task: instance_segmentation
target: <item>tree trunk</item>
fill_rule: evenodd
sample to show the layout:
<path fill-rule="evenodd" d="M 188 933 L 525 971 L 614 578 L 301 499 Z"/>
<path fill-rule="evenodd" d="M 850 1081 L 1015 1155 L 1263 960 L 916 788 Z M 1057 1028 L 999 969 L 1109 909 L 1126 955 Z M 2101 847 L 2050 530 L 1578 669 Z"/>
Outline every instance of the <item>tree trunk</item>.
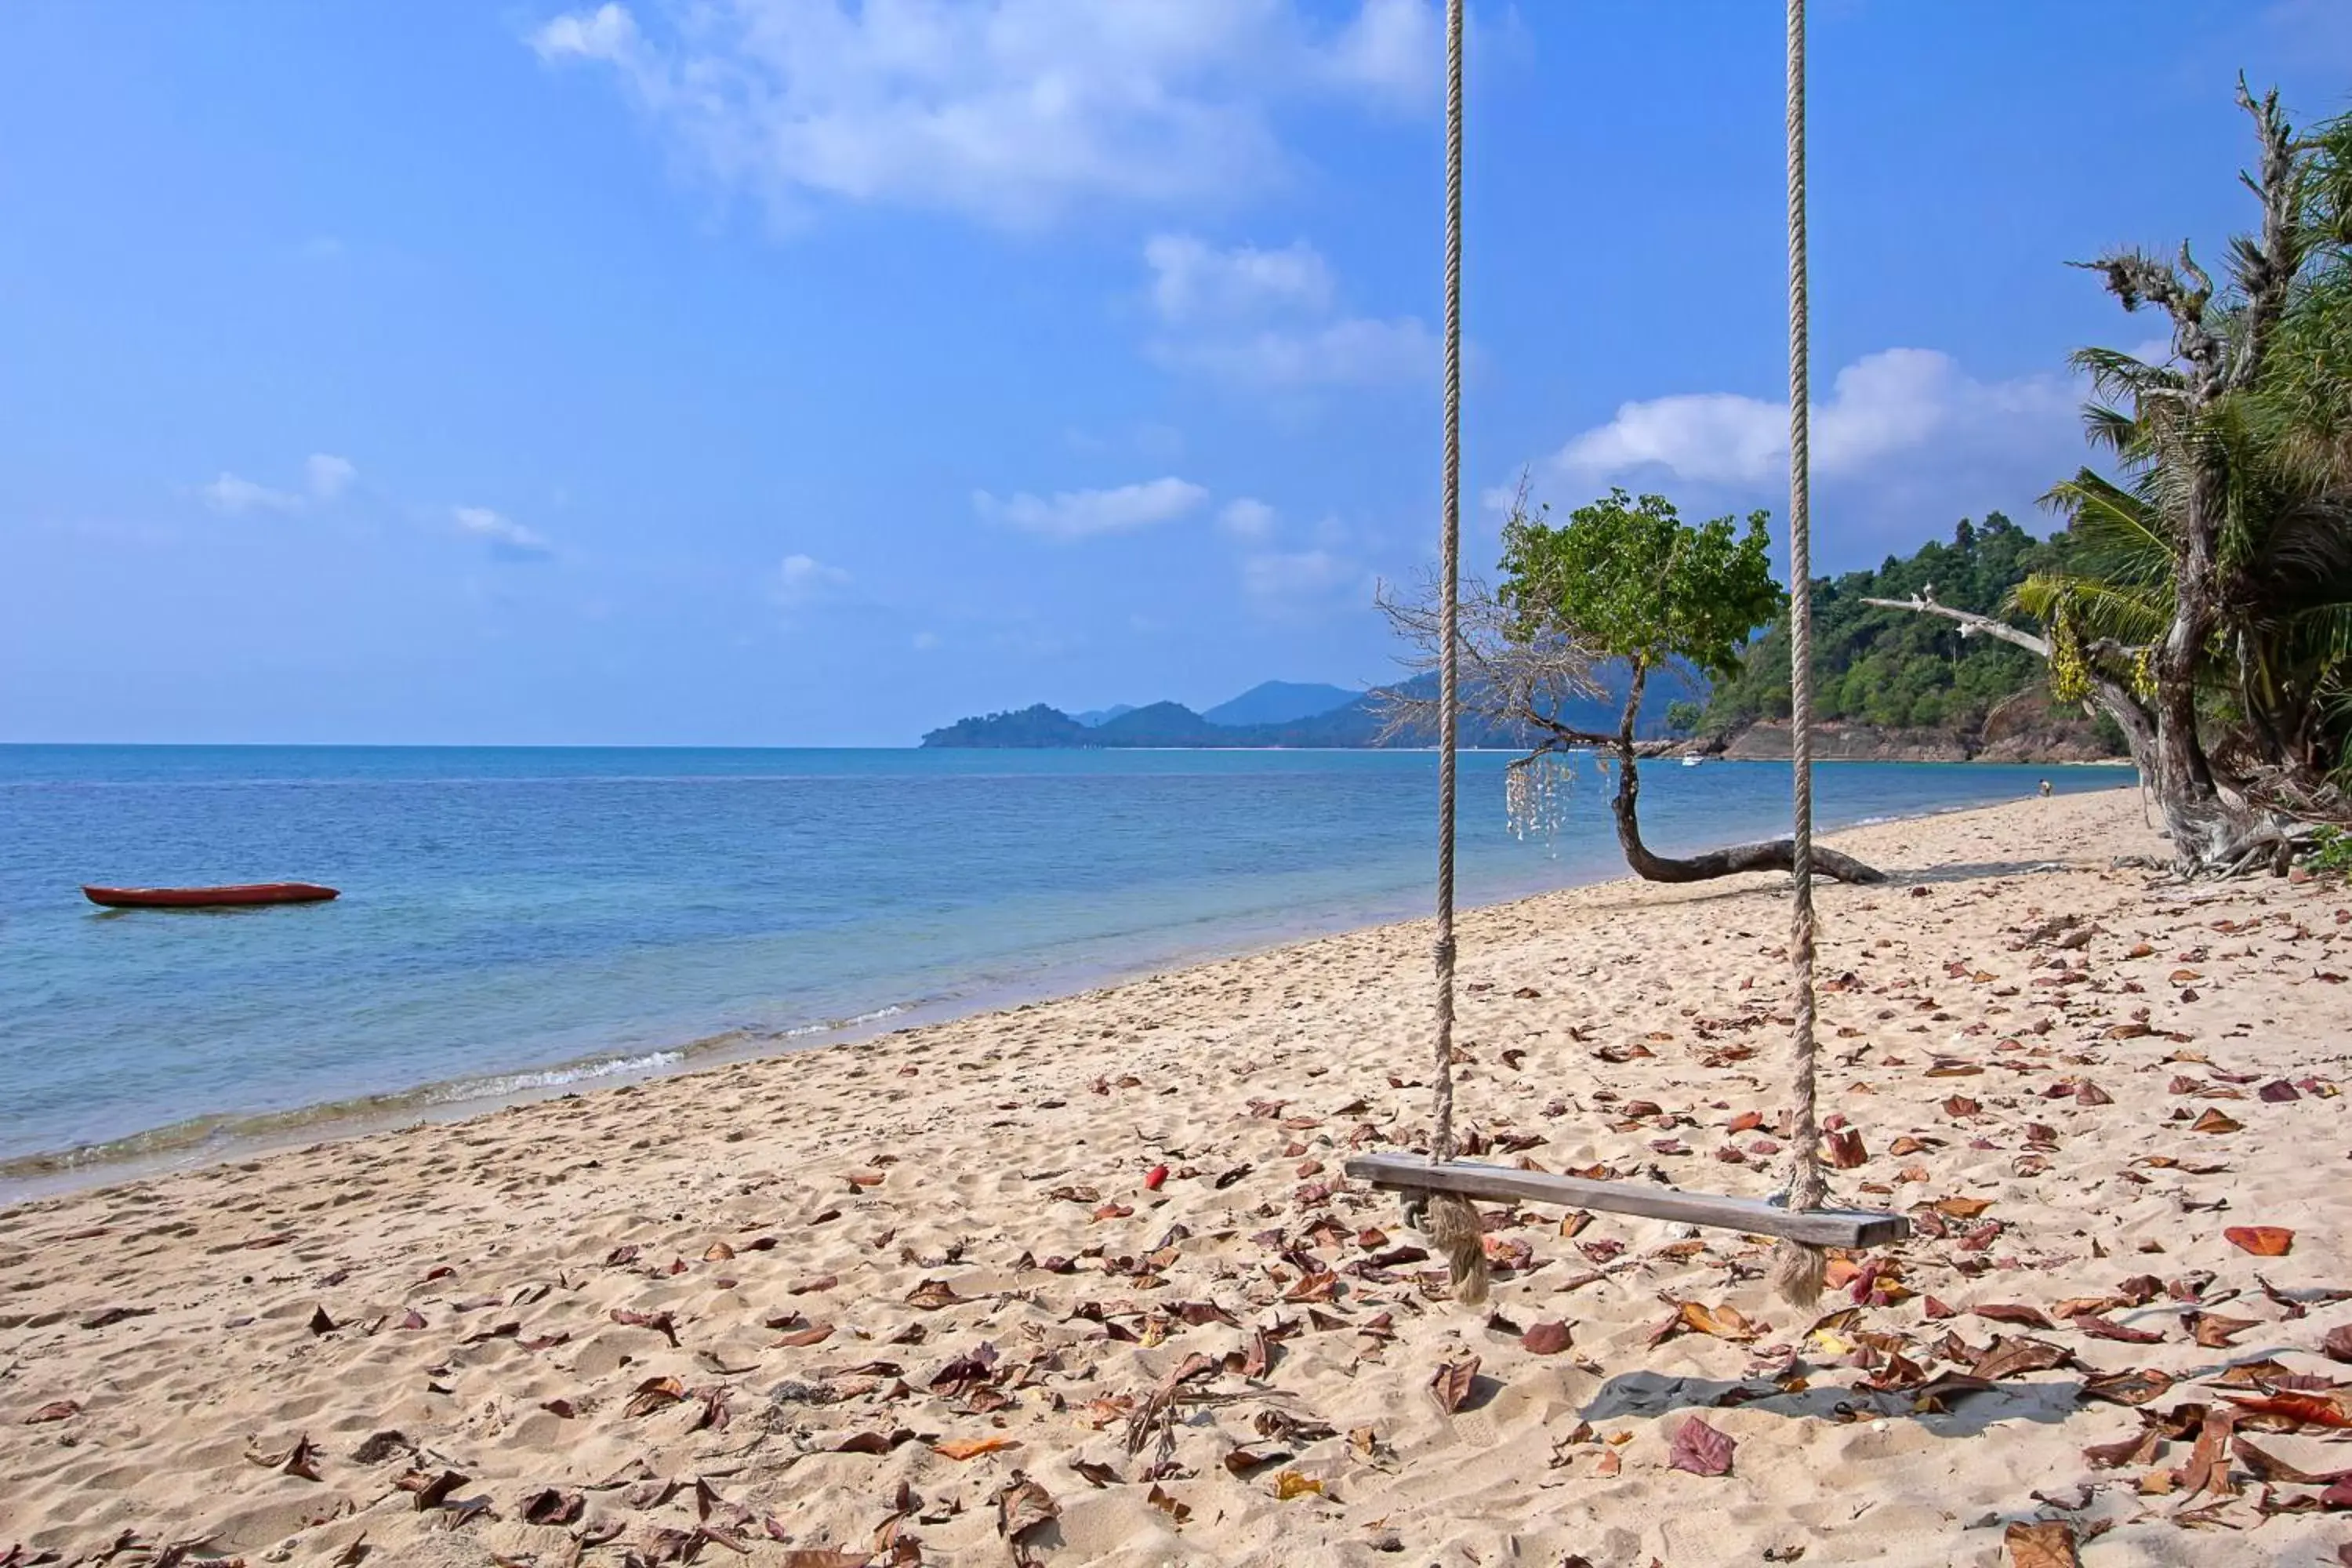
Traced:
<path fill-rule="evenodd" d="M 2215 778 L 2196 733 L 2193 695 L 2186 706 L 2163 700 L 2144 705 L 2131 690 L 2095 668 L 2089 673 L 2094 694 L 2086 703 L 2117 722 L 2144 783 L 2155 795 L 2174 847 L 2175 869 L 2185 879 L 2265 869 L 2284 875 L 2294 852 L 2310 839 L 2310 827 L 2284 812 L 2257 805 Z M 1865 598 L 1864 604 L 1937 615 L 1957 621 L 1970 634 L 1989 635 L 2048 659 L 2052 649 L 2048 640 L 1995 619 L 1916 596 L 1909 601 Z M 2168 689 L 2162 662 L 2172 647 L 2169 637 L 2158 653 L 2159 690 Z"/>
<path fill-rule="evenodd" d="M 1786 839 L 1734 846 L 1687 858 L 1664 858 L 1650 851 L 1642 839 L 1638 817 L 1639 778 L 1634 729 L 1646 685 L 1647 662 L 1636 657 L 1614 749 L 1618 773 L 1617 786 L 1612 804 L 1618 838 L 1630 868 L 1643 879 L 1668 883 L 1689 883 L 1747 872 L 1794 870 L 1793 843 Z M 1879 883 L 1887 879 L 1883 872 L 1842 853 L 1815 845 L 1812 858 L 1815 873 L 1847 883 Z"/>

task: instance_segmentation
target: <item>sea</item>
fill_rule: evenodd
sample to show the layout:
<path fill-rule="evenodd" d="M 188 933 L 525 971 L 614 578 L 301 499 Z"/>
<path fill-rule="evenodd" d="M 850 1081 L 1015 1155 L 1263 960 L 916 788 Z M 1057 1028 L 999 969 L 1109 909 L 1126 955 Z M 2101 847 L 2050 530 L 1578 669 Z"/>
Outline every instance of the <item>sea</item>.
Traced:
<path fill-rule="evenodd" d="M 60 1174 L 197 1162 L 342 1122 L 411 1119 L 827 1042 L 1102 984 L 1177 963 L 1427 911 L 1432 897 L 1436 759 L 1430 752 L 793 750 L 0 746 L 0 1195 L 52 1185 Z M 1490 902 L 1622 874 L 1599 767 L 1572 760 L 1552 831 L 1518 837 L 1507 819 L 1504 753 L 1461 757 L 1460 891 L 1465 903 Z M 1817 768 L 1818 816 L 1826 829 L 2030 796 L 2045 776 L 2061 791 L 2116 787 L 2129 773 L 2105 768 L 1852 763 Z M 1785 831 L 1790 783 L 1786 763 L 1715 762 L 1643 769 L 1643 821 L 1654 847 L 1686 850 Z M 103 910 L 84 900 L 79 885 L 179 886 L 285 879 L 339 887 L 333 903 L 220 911 Z"/>

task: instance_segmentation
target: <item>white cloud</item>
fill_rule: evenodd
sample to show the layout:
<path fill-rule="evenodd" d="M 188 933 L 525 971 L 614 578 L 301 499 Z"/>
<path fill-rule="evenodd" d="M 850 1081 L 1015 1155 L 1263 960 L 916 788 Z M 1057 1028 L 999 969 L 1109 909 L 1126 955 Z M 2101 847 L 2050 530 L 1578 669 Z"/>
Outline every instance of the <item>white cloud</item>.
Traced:
<path fill-rule="evenodd" d="M 304 500 L 299 495 L 274 489 L 224 470 L 215 480 L 200 488 L 200 493 L 210 509 L 231 516 L 255 510 L 293 511 L 300 509 Z"/>
<path fill-rule="evenodd" d="M 1254 542 L 1262 541 L 1270 536 L 1277 518 L 1276 510 L 1263 501 L 1245 497 L 1234 500 L 1223 508 L 1218 514 L 1218 526 L 1234 538 Z"/>
<path fill-rule="evenodd" d="M 804 553 L 795 553 L 785 556 L 779 566 L 774 593 L 780 602 L 789 606 L 805 605 L 849 584 L 852 575 L 846 571 L 823 563 Z"/>
<path fill-rule="evenodd" d="M 341 496 L 356 479 L 356 467 L 345 458 L 329 454 L 313 454 L 306 460 L 305 470 L 310 495 L 320 501 L 331 501 Z"/>
<path fill-rule="evenodd" d="M 1267 552 L 1246 556 L 1242 563 L 1243 590 L 1263 609 L 1275 611 L 1296 610 L 1357 597 L 1370 603 L 1370 578 L 1362 566 L 1330 551 L 1320 549 L 1298 552 Z"/>
<path fill-rule="evenodd" d="M 814 199 L 880 203 L 963 212 L 993 222 L 1032 226 L 1090 199 L 1150 205 L 1223 197 L 1279 179 L 1286 164 L 1269 114 L 1280 100 L 1321 98 L 1426 110 L 1435 100 L 1442 53 L 1433 0 L 1364 0 L 1334 24 L 1282 0 L 740 0 L 723 5 L 662 0 L 639 13 L 614 2 L 555 16 L 528 38 L 543 62 L 593 62 L 613 70 L 627 94 L 704 176 L 761 195 L 779 215 L 799 216 Z"/>
<path fill-rule="evenodd" d="M 1865 356 L 1836 373 L 1830 395 L 1811 411 L 1811 479 L 1851 535 L 1889 539 L 1993 508 L 2020 512 L 2084 459 L 2077 410 L 2082 389 L 2070 375 L 2042 374 L 1988 382 L 1969 375 L 1951 356 L 1937 351 L 1898 347 Z M 1789 460 L 1786 404 L 1727 392 L 1672 395 L 1622 405 L 1609 423 L 1580 432 L 1537 467 L 1537 478 L 1586 487 L 1675 481 L 1698 489 L 1700 505 L 1732 498 L 1780 507 Z M 1497 508 L 1508 505 L 1510 491 L 1498 489 L 1485 499 Z"/>
<path fill-rule="evenodd" d="M 1376 319 L 1339 314 L 1333 277 L 1322 256 L 1303 240 L 1272 252 L 1245 246 L 1219 250 L 1189 235 L 1160 235 L 1147 242 L 1143 258 L 1152 275 L 1150 300 L 1162 328 L 1145 346 L 1150 358 L 1160 365 L 1261 390 L 1284 391 L 1322 386 L 1392 384 L 1433 379 L 1441 360 L 1437 339 L 1419 318 Z"/>
<path fill-rule="evenodd" d="M 1144 255 L 1154 275 L 1151 294 L 1154 309 L 1164 321 L 1181 323 L 1200 320 L 1253 319 L 1270 310 L 1297 310 L 1319 313 L 1329 309 L 1335 289 L 1329 268 L 1319 252 L 1301 239 L 1280 250 L 1262 250 L 1244 245 L 1222 251 L 1190 235 L 1162 234 L 1147 240 Z"/>
<path fill-rule="evenodd" d="M 1354 319 L 1300 329 L 1269 329 L 1232 337 L 1160 338 L 1148 346 L 1152 360 L 1167 368 L 1197 372 L 1216 379 L 1264 390 L 1293 390 L 1324 386 L 1397 384 L 1435 380 L 1442 353 L 1430 330 L 1416 318 L 1402 318 L 1387 321 Z"/>
<path fill-rule="evenodd" d="M 1987 384 L 1967 376 L 1951 357 L 1937 351 L 1904 348 L 1868 355 L 1837 373 L 1832 396 L 1812 409 L 1810 430 L 1811 467 L 1816 478 L 1832 479 L 1858 473 L 1953 435 L 2073 419 L 2077 394 L 2069 381 L 2052 375 Z M 1612 421 L 1575 437 L 1549 460 L 1557 471 L 1596 480 L 1655 469 L 1692 482 L 1746 488 L 1765 484 L 1787 471 L 1787 405 L 1730 393 L 1675 395 L 1622 405 Z"/>
<path fill-rule="evenodd" d="M 356 468 L 347 458 L 327 454 L 313 454 L 305 462 L 305 489 L 299 492 L 277 489 L 226 471 L 197 491 L 210 509 L 231 516 L 259 510 L 296 513 L 312 503 L 328 504 L 341 496 L 356 477 Z"/>
<path fill-rule="evenodd" d="M 454 520 L 461 531 L 488 542 L 494 554 L 511 560 L 539 560 L 552 555 L 552 544 L 540 533 L 487 507 L 460 505 L 451 509 Z"/>
<path fill-rule="evenodd" d="M 1023 491 L 1003 500 L 984 490 L 973 492 L 973 505 L 982 519 L 1056 540 L 1068 541 L 1137 531 L 1170 521 L 1193 511 L 1209 498 L 1206 489 L 1176 477 L 1167 477 L 1110 489 L 1058 492 L 1047 499 Z"/>

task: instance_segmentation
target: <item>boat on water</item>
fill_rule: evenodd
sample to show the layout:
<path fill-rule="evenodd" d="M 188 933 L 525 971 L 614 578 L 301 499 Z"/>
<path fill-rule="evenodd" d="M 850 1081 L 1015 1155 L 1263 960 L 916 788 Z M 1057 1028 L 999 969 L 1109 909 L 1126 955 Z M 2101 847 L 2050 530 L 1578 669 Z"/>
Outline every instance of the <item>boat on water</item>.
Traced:
<path fill-rule="evenodd" d="M 1687 767 L 1695 767 L 1702 765 L 1705 760 L 1702 756 L 1696 753 L 1685 753 L 1681 759 L 1681 765 Z"/>
<path fill-rule="evenodd" d="M 112 888 L 85 885 L 82 890 L 90 902 L 109 908 L 162 908 L 192 909 L 240 907 L 325 901 L 338 898 L 340 889 L 304 882 L 270 883 L 194 888 Z"/>

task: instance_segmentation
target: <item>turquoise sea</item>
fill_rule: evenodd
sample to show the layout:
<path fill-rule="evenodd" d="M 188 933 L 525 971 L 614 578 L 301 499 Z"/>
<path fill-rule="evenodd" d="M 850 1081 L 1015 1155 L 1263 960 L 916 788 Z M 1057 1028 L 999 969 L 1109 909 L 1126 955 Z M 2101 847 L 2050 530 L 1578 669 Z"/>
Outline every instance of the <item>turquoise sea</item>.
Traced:
<path fill-rule="evenodd" d="M 0 747 L 0 1179 L 126 1154 L 200 1158 L 245 1138 L 338 1114 L 408 1112 L 670 1068 L 719 1052 L 775 1050 L 1082 985 L 1175 962 L 1424 911 L 1430 894 L 1435 756 L 1428 752 L 118 747 Z M 1516 840 L 1506 826 L 1501 753 L 1465 754 L 1461 888 L 1467 900 L 1489 901 L 1620 873 L 1601 776 L 1580 766 L 1563 827 L 1550 842 Z M 2046 773 L 2061 790 L 2114 787 L 2125 774 L 2106 769 L 1854 763 L 1822 766 L 1816 786 L 1825 826 L 1927 813 L 2027 795 Z M 1720 763 L 1644 770 L 1644 826 L 1660 847 L 1696 847 L 1780 831 L 1789 807 L 1785 765 Z M 344 890 L 336 903 L 226 912 L 102 911 L 82 900 L 79 884 L 184 885 L 278 879 L 321 880 Z"/>

